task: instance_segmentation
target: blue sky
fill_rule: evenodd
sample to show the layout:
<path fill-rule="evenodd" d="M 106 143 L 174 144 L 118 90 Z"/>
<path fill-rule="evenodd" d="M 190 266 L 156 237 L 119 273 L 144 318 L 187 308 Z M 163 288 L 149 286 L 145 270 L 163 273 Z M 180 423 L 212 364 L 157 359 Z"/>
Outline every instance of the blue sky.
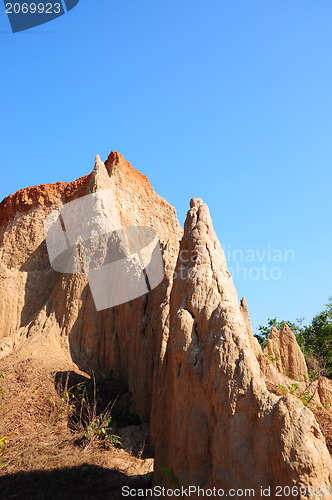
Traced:
<path fill-rule="evenodd" d="M 234 278 L 239 295 L 247 298 L 254 326 L 266 322 L 268 317 L 293 320 L 304 316 L 307 322 L 322 309 L 332 291 L 331 163 L 332 157 L 332 29 L 332 3 L 328 0 L 314 2 L 307 0 L 249 0 L 186 0 L 162 2 L 149 0 L 100 0 L 96 2 L 81 0 L 77 6 L 64 16 L 37 28 L 12 35 L 3 7 L 0 12 L 1 74 L 2 97 L 1 110 L 1 173 L 0 198 L 28 185 L 72 180 L 88 173 L 92 168 L 96 152 L 105 159 L 111 150 L 118 150 L 138 169 L 148 176 L 156 191 L 176 207 L 182 224 L 192 196 L 202 197 L 209 205 L 216 231 L 231 261 L 235 250 L 238 262 L 229 262 L 230 267 L 245 268 Z M 274 263 L 275 250 L 287 262 Z M 254 256 L 254 262 L 245 262 L 249 254 Z"/>

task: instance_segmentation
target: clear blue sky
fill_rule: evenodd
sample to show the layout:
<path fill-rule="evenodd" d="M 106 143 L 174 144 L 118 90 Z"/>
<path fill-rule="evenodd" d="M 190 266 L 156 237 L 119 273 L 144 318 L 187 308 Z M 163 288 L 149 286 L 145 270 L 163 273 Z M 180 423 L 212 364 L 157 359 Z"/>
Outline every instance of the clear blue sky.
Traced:
<path fill-rule="evenodd" d="M 237 262 L 246 269 L 234 280 L 239 293 L 247 298 L 254 326 L 265 322 L 268 317 L 293 320 L 304 316 L 307 322 L 322 309 L 332 291 L 331 162 L 332 158 L 332 2 L 328 0 L 206 0 L 171 0 L 164 2 L 153 0 L 80 0 L 78 6 L 64 16 L 37 28 L 13 35 L 2 5 L 0 14 L 1 70 L 1 172 L 0 199 L 26 185 L 72 180 L 90 172 L 96 152 L 104 159 L 111 150 L 118 150 L 138 169 L 148 176 L 156 191 L 176 207 L 182 224 L 191 197 L 202 197 L 209 205 L 217 235 L 233 260 L 233 249 L 240 260 L 255 252 L 255 262 Z M 268 250 L 294 251 L 286 263 L 272 262 L 261 253 Z M 270 272 L 280 267 L 281 279 L 271 279 Z"/>

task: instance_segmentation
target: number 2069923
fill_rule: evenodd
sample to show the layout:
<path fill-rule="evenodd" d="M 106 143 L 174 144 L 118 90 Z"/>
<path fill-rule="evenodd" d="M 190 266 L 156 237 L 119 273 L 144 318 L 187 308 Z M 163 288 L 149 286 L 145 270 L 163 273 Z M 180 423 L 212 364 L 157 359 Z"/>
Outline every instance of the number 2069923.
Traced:
<path fill-rule="evenodd" d="M 6 8 L 6 13 L 9 14 L 61 14 L 61 5 L 59 2 L 51 3 L 52 2 L 44 3 L 11 3 L 9 2 L 5 4 Z"/>

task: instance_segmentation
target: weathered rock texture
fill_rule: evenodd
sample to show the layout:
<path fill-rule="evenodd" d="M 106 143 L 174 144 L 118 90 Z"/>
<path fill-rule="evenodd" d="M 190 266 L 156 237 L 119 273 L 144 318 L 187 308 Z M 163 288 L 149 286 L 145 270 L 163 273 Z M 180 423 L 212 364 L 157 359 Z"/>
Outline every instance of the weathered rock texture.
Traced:
<path fill-rule="evenodd" d="M 267 341 L 266 347 L 262 353 L 258 353 L 257 358 L 261 368 L 262 375 L 268 386 L 277 386 L 283 390 L 291 393 L 301 399 L 302 394 L 308 394 L 312 396 L 312 403 L 323 405 L 328 410 L 332 412 L 332 381 L 323 376 L 311 381 L 308 372 L 304 356 L 297 343 L 295 336 L 288 326 L 284 324 L 280 331 L 275 328 L 272 329 Z"/>
<path fill-rule="evenodd" d="M 248 305 L 244 297 L 240 299 L 240 311 L 242 315 L 246 328 L 246 329 L 251 346 L 254 352 L 259 355 L 262 351 L 258 341 L 257 340 L 254 336 L 250 319 L 249 310 Z"/>
<path fill-rule="evenodd" d="M 74 182 L 28 188 L 8 197 L 2 202 L 0 210 L 0 281 L 0 338 L 13 342 L 16 348 L 26 349 L 27 356 L 35 351 L 39 341 L 49 336 L 55 337 L 78 366 L 85 371 L 92 369 L 100 376 L 107 378 L 111 376 L 121 381 L 132 395 L 130 412 L 138 414 L 142 421 L 148 420 L 153 399 L 153 386 L 158 380 L 158 365 L 163 356 L 167 340 L 169 305 L 167 298 L 169 293 L 182 230 L 177 220 L 175 210 L 153 190 L 147 178 L 134 169 L 119 153 L 112 152 L 104 165 L 98 158 L 91 174 Z M 61 274 L 52 270 L 47 253 L 43 223 L 46 216 L 54 209 L 81 196 L 94 192 L 99 189 L 113 189 L 116 206 L 115 214 L 120 214 L 120 223 L 124 226 L 142 225 L 151 227 L 157 232 L 163 252 L 165 278 L 159 286 L 146 295 L 108 310 L 97 313 L 85 274 Z"/>
<path fill-rule="evenodd" d="M 188 214 L 180 247 L 180 253 L 196 254 L 196 258 L 185 264 L 179 258 L 176 268 L 176 274 L 170 298 L 170 334 L 166 356 L 166 384 L 163 398 L 165 402 L 161 407 L 159 421 L 163 421 L 163 434 L 160 427 L 155 429 L 155 440 L 159 439 L 156 455 L 157 464 L 172 468 L 181 485 L 195 485 L 207 488 L 257 488 L 257 485 L 270 486 L 297 484 L 308 485 L 331 484 L 331 460 L 319 427 L 312 413 L 293 396 L 277 397 L 269 393 L 261 376 L 246 318 L 240 310 L 231 277 L 227 271 L 224 254 L 214 232 L 207 206 L 199 199 L 194 199 Z M 157 476 L 155 481 L 162 481 L 161 477 Z"/>
<path fill-rule="evenodd" d="M 321 376 L 318 380 L 318 393 L 322 404 L 327 406 L 328 409 L 332 410 L 332 380 L 328 379 L 325 377 Z"/>
<path fill-rule="evenodd" d="M 309 382 L 307 368 L 304 356 L 297 343 L 295 336 L 287 324 L 284 324 L 280 331 L 273 327 L 267 341 L 264 353 L 272 360 L 279 371 L 289 377 L 302 382 Z"/>
<path fill-rule="evenodd" d="M 278 397 L 268 392 L 257 358 L 263 354 L 252 335 L 247 305 L 243 300 L 240 307 L 222 249 L 215 235 L 207 206 L 199 199 L 193 199 L 183 232 L 176 218 L 175 210 L 154 192 L 146 177 L 139 173 L 118 153 L 112 152 L 104 165 L 97 157 L 93 173 L 74 182 L 28 188 L 6 198 L 0 206 L 0 337 L 7 356 L 20 352 L 37 360 L 39 345 L 50 344 L 50 357 L 59 350 L 68 364 L 74 362 L 83 370 L 94 369 L 99 377 L 111 378 L 127 388 L 131 404 L 130 411 L 139 415 L 142 422 L 150 421 L 151 435 L 155 450 L 156 466 L 155 483 L 164 483 L 166 478 L 160 474 L 160 467 L 170 467 L 182 486 L 197 485 L 204 487 L 236 488 L 284 485 L 330 485 L 332 463 L 319 427 L 311 411 L 292 396 Z M 107 310 L 97 312 L 84 274 L 60 274 L 51 269 L 46 249 L 43 221 L 54 208 L 89 193 L 105 188 L 113 190 L 117 214 L 123 226 L 136 225 L 150 226 L 157 232 L 163 253 L 165 277 L 161 284 L 144 296 Z M 280 346 L 275 355 L 282 355 L 282 365 L 301 374 L 302 365 L 289 349 L 285 355 Z"/>

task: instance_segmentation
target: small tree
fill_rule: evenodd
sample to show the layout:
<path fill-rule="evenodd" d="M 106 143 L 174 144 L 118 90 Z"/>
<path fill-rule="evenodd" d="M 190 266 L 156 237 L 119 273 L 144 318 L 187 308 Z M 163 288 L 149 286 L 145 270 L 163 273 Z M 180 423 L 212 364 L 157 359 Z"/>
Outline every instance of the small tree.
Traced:
<path fill-rule="evenodd" d="M 315 316 L 309 326 L 305 327 L 301 335 L 301 345 L 304 351 L 310 354 L 315 358 L 319 359 L 325 370 L 327 376 L 332 378 L 332 297 L 329 297 L 329 301 L 326 305 L 326 308 L 319 314 Z"/>
<path fill-rule="evenodd" d="M 260 325 L 258 328 L 259 333 L 255 335 L 263 349 L 266 345 L 266 341 L 271 331 L 272 326 L 280 330 L 285 322 L 294 333 L 299 344 L 305 356 L 308 366 L 309 371 L 315 372 L 316 376 L 324 375 L 332 379 L 332 295 L 324 310 L 314 317 L 310 325 L 306 326 L 302 326 L 303 318 L 297 319 L 297 324 L 287 321 L 279 321 L 275 318 L 269 318 L 266 326 Z"/>

